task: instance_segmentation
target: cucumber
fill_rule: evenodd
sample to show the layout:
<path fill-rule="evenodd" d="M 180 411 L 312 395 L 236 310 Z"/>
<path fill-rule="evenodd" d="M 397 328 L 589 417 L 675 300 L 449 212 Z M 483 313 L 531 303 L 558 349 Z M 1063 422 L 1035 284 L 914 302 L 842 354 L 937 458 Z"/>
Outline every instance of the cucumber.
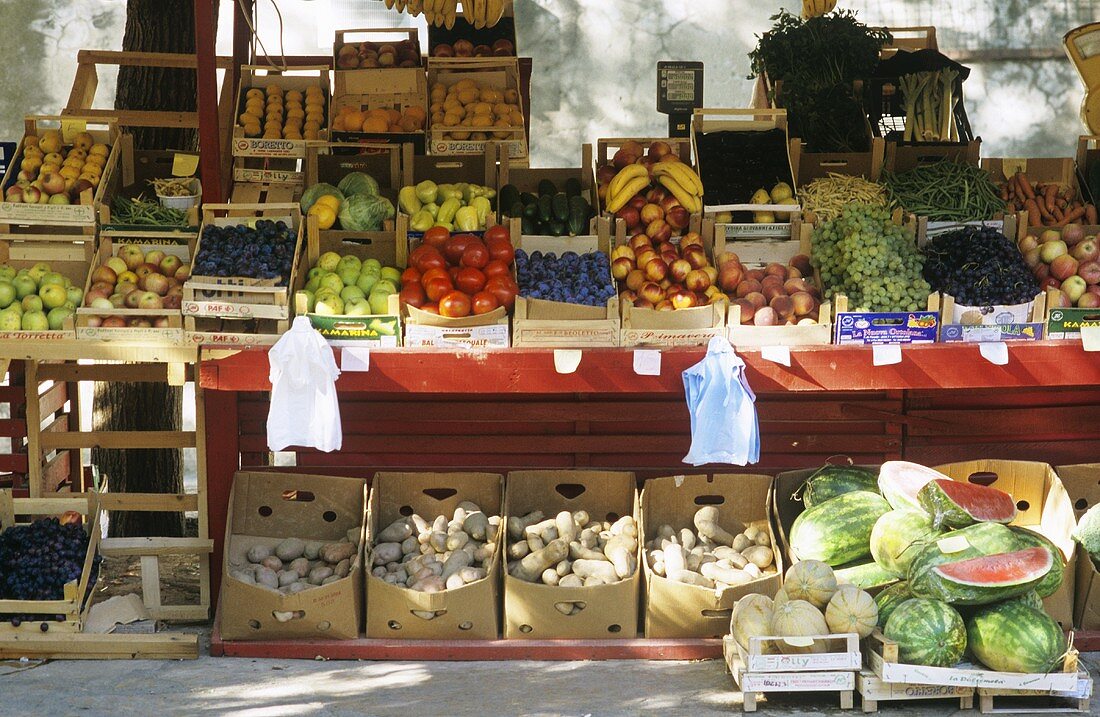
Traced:
<path fill-rule="evenodd" d="M 506 216 L 513 217 L 523 217 L 525 212 L 525 208 L 522 202 L 516 201 L 510 205 L 502 204 L 502 206 L 511 206 Z"/>
<path fill-rule="evenodd" d="M 548 222 L 554 218 L 553 205 L 553 195 L 549 194 L 544 194 L 539 196 L 538 205 L 538 217 L 541 222 Z"/>
<path fill-rule="evenodd" d="M 500 190 L 497 197 L 498 205 L 503 208 L 511 208 L 518 203 L 522 203 L 518 188 L 512 184 L 505 184 Z M 522 214 L 512 214 L 512 216 L 519 216 Z"/>
<path fill-rule="evenodd" d="M 533 235 L 538 233 L 535 220 L 527 216 L 523 216 L 521 224 L 521 232 L 525 235 Z"/>
<path fill-rule="evenodd" d="M 554 195 L 558 192 L 556 185 L 551 181 L 547 179 L 543 179 L 538 182 L 537 188 L 537 192 L 540 197 L 546 195 Z"/>
<path fill-rule="evenodd" d="M 559 192 L 552 197 L 552 202 L 553 218 L 564 223 L 568 221 L 569 215 L 569 200 L 567 196 L 564 192 Z"/>
<path fill-rule="evenodd" d="M 553 236 L 563 236 L 567 234 L 567 228 L 565 223 L 556 219 L 552 219 L 549 223 L 548 231 L 547 233 Z"/>
<path fill-rule="evenodd" d="M 573 196 L 569 199 L 568 226 L 570 235 L 584 235 L 588 233 L 591 208 L 586 200 L 580 196 Z"/>
<path fill-rule="evenodd" d="M 525 192 L 521 193 L 519 198 L 522 203 L 526 206 L 537 204 L 538 198 L 534 193 Z"/>
<path fill-rule="evenodd" d="M 564 190 L 567 196 L 571 198 L 580 196 L 581 192 L 581 183 L 576 177 L 571 177 L 564 183 Z"/>
<path fill-rule="evenodd" d="M 524 204 L 524 208 L 522 214 L 523 217 L 535 220 L 539 218 L 539 207 L 537 202 L 526 204 Z"/>

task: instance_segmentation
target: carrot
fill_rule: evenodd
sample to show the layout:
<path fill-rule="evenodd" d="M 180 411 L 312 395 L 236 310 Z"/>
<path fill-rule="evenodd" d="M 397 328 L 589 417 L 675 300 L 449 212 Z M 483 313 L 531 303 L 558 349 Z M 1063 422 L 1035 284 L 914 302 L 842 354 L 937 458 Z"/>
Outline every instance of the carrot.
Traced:
<path fill-rule="evenodd" d="M 1025 201 L 1025 209 L 1027 212 L 1027 219 L 1029 227 L 1041 227 L 1043 218 L 1040 212 L 1036 200 L 1032 198 Z"/>
<path fill-rule="evenodd" d="M 1017 172 L 1015 176 L 1016 176 L 1018 184 L 1021 188 L 1021 192 L 1026 199 L 1035 199 L 1035 195 L 1032 189 L 1031 185 L 1026 176 L 1023 172 Z"/>
<path fill-rule="evenodd" d="M 1084 207 L 1078 207 L 1078 208 L 1068 212 L 1059 220 L 1057 226 L 1064 226 L 1069 223 L 1077 220 L 1085 216 L 1086 211 Z"/>
<path fill-rule="evenodd" d="M 1008 201 L 1015 195 L 1015 184 L 1012 177 L 1001 187 L 1000 195 L 1002 200 Z"/>
<path fill-rule="evenodd" d="M 1055 207 L 1055 199 L 1058 189 L 1057 185 L 1052 183 L 1045 186 L 1044 189 L 1044 196 L 1048 211 L 1049 211 L 1053 214 Z"/>
<path fill-rule="evenodd" d="M 1051 214 L 1055 221 L 1060 223 L 1063 218 L 1064 214 L 1059 207 L 1055 206 L 1051 211 Z"/>
<path fill-rule="evenodd" d="M 1085 207 L 1086 224 L 1095 226 L 1098 222 L 1097 210 L 1094 204 L 1087 204 Z"/>

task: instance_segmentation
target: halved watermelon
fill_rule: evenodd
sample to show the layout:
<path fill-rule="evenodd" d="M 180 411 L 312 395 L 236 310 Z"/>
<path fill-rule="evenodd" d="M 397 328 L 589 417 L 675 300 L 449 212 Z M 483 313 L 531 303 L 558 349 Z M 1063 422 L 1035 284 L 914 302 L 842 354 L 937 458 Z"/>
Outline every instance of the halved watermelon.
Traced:
<path fill-rule="evenodd" d="M 1009 523 L 1016 517 L 1016 507 L 1012 496 L 995 488 L 943 478 L 937 478 L 927 483 L 918 493 L 918 499 L 922 507 L 932 518 L 934 527 L 939 528 L 943 526 L 958 528 L 981 522 Z"/>
<path fill-rule="evenodd" d="M 981 605 L 1019 596 L 1031 591 L 1047 575 L 1053 564 L 1053 555 L 1044 547 L 1034 547 L 1022 550 L 981 557 L 967 559 L 935 566 L 932 570 L 943 599 L 949 603 L 967 605 Z"/>
<path fill-rule="evenodd" d="M 910 509 L 919 510 L 923 509 L 917 498 L 919 491 L 929 482 L 934 479 L 948 479 L 946 475 L 922 465 L 905 461 L 886 461 L 880 468 L 878 479 L 879 490 L 894 509 Z"/>

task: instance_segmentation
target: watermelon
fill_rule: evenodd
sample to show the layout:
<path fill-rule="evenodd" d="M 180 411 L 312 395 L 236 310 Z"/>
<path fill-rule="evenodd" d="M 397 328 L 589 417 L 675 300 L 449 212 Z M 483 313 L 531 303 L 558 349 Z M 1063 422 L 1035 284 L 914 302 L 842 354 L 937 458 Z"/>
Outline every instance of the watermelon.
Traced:
<path fill-rule="evenodd" d="M 868 469 L 851 466 L 826 465 L 810 476 L 802 488 L 802 497 L 807 509 L 823 503 L 827 500 L 849 492 L 858 491 L 878 492 L 877 483 L 877 473 Z"/>
<path fill-rule="evenodd" d="M 906 509 L 923 510 L 917 498 L 919 491 L 931 480 L 948 476 L 922 465 L 905 461 L 889 461 L 882 464 L 879 472 L 878 483 L 879 491 L 887 500 L 894 509 Z"/>
<path fill-rule="evenodd" d="M 1037 547 L 943 563 L 932 568 L 927 579 L 921 581 L 921 595 L 926 597 L 930 594 L 949 603 L 964 605 L 984 605 L 1022 595 L 1034 589 L 1049 571 L 1053 562 L 1051 554 L 1045 548 Z M 917 593 L 917 586 L 914 582 L 913 589 Z"/>
<path fill-rule="evenodd" d="M 1067 649 L 1066 639 L 1059 624 L 1043 611 L 1029 606 L 1017 599 L 982 608 L 970 619 L 967 629 L 969 644 L 974 656 L 989 668 L 998 671 L 1022 673 L 1046 673 L 1060 669 Z"/>
<path fill-rule="evenodd" d="M 852 584 L 864 590 L 871 590 L 892 584 L 898 581 L 900 574 L 886 570 L 880 565 L 874 561 L 870 561 L 854 565 L 838 567 L 834 571 L 838 584 Z"/>
<path fill-rule="evenodd" d="M 1016 507 L 1011 495 L 994 488 L 942 478 L 930 481 L 918 492 L 918 500 L 926 512 L 932 516 L 934 526 L 938 528 L 944 526 L 960 528 L 979 522 L 1009 523 L 1016 517 Z"/>
<path fill-rule="evenodd" d="M 1021 547 L 1045 547 L 1052 555 L 1052 565 L 1051 569 L 1035 588 L 1040 598 L 1048 597 L 1057 591 L 1063 582 L 1065 565 L 1062 553 L 1048 538 L 1028 529 L 1016 526 L 1009 526 L 1021 543 Z"/>
<path fill-rule="evenodd" d="M 868 555 L 870 534 L 877 519 L 889 510 L 889 505 L 879 494 L 868 491 L 854 491 L 838 496 L 805 511 L 796 518 L 789 531 L 789 542 L 791 551 L 798 560 L 816 559 L 835 567 L 851 562 Z"/>
<path fill-rule="evenodd" d="M 920 551 L 923 544 L 938 536 L 942 532 L 932 527 L 932 520 L 925 512 L 906 509 L 897 509 L 882 515 L 875 524 L 870 537 L 870 549 L 872 557 L 883 569 L 901 576 L 906 576 L 910 564 Z"/>
<path fill-rule="evenodd" d="M 1018 602 L 1030 607 L 1037 609 L 1043 609 L 1043 603 L 1042 599 L 1037 592 L 1033 590 L 1021 596 L 1009 599 L 1002 602 Z M 984 610 L 987 608 L 983 606 L 975 609 L 979 610 Z"/>
<path fill-rule="evenodd" d="M 884 628 L 889 617 L 899 606 L 913 597 L 907 582 L 901 581 L 884 589 L 874 598 L 879 611 L 878 627 Z"/>
<path fill-rule="evenodd" d="M 898 658 L 901 663 L 941 667 L 953 667 L 961 660 L 967 646 L 967 630 L 963 619 L 955 609 L 941 601 L 917 598 L 906 601 L 896 608 L 887 620 L 884 632 L 884 636 L 898 643 Z"/>

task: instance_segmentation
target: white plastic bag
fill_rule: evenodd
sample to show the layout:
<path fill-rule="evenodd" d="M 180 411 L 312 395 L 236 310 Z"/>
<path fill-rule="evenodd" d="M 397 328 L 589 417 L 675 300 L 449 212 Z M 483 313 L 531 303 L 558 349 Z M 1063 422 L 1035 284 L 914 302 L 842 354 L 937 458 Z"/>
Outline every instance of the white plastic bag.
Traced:
<path fill-rule="evenodd" d="M 702 361 L 683 372 L 686 399 L 690 415 L 692 439 L 690 449 L 683 461 L 696 466 L 711 463 L 743 465 L 759 462 L 760 437 L 754 394 L 744 374 L 745 364 L 737 355 L 727 339 L 716 335 L 710 340 L 707 354 Z"/>
<path fill-rule="evenodd" d="M 342 431 L 335 382 L 340 373 L 331 347 L 313 327 L 307 317 L 296 317 L 290 330 L 279 339 L 269 352 L 270 376 L 272 388 L 267 427 L 268 448 L 272 451 L 280 451 L 289 446 L 309 447 L 327 452 L 340 449 L 342 442 Z"/>

